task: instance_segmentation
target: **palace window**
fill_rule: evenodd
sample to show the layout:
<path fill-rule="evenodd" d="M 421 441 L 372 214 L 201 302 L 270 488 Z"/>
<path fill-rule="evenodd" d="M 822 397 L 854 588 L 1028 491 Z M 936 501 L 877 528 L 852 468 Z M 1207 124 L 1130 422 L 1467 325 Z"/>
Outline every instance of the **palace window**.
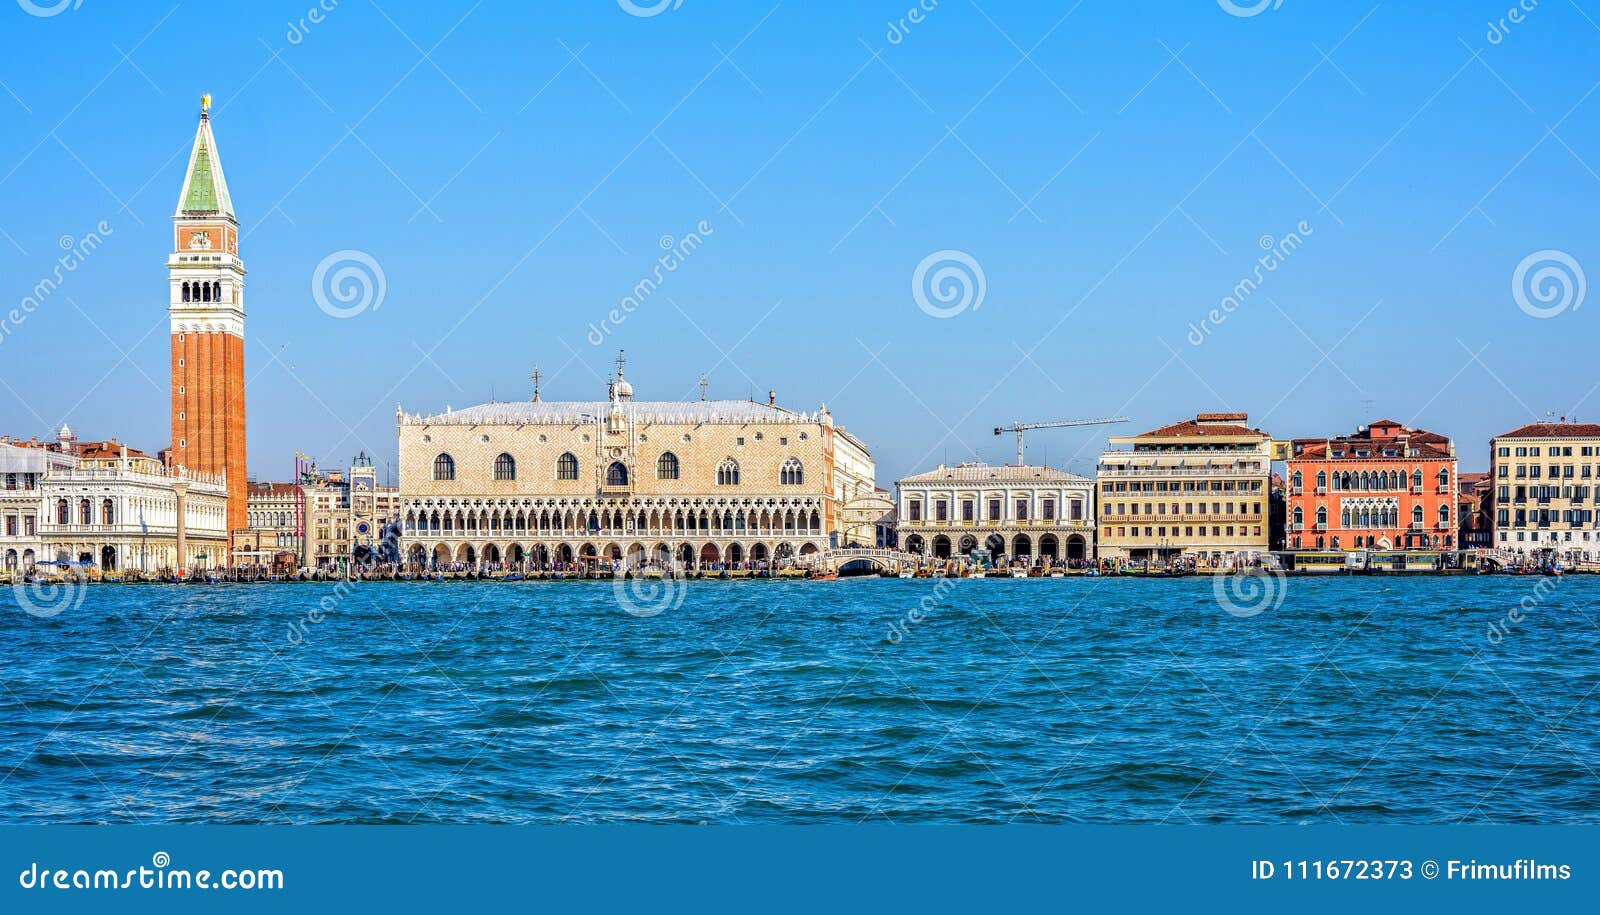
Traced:
<path fill-rule="evenodd" d="M 780 466 L 780 485 L 801 485 L 803 481 L 803 468 L 801 462 L 796 458 L 790 457 Z"/>
<path fill-rule="evenodd" d="M 719 465 L 716 472 L 716 485 L 739 485 L 739 466 L 733 459 L 727 458 Z"/>
<path fill-rule="evenodd" d="M 610 487 L 623 487 L 628 485 L 628 471 L 625 465 L 619 461 L 615 461 L 608 466 L 606 474 L 606 485 Z"/>
<path fill-rule="evenodd" d="M 1413 507 L 1412 518 L 1413 523 L 1417 524 L 1421 524 L 1424 519 L 1423 509 L 1421 505 L 1417 505 Z"/>
<path fill-rule="evenodd" d="M 1042 503 L 1042 519 L 1048 521 L 1053 521 L 1056 517 L 1056 504 L 1054 499 L 1045 499 Z"/>
<path fill-rule="evenodd" d="M 101 523 L 109 525 L 115 523 L 114 502 L 110 499 L 106 499 L 102 501 L 101 514 L 102 518 Z"/>
<path fill-rule="evenodd" d="M 455 477 L 455 463 L 452 457 L 446 453 L 441 453 L 436 458 L 433 464 L 433 480 L 438 481 L 453 481 Z"/>
<path fill-rule="evenodd" d="M 502 453 L 495 460 L 493 468 L 493 476 L 495 480 L 516 480 L 516 466 L 515 459 L 508 453 Z"/>
<path fill-rule="evenodd" d="M 658 458 L 657 467 L 657 475 L 659 480 L 679 480 L 679 461 L 676 455 L 670 452 L 665 452 Z"/>
<path fill-rule="evenodd" d="M 573 481 L 578 479 L 579 466 L 576 457 L 568 451 L 558 458 L 556 468 L 558 480 Z"/>
<path fill-rule="evenodd" d="M 90 501 L 87 499 L 81 499 L 79 505 L 79 523 L 87 525 L 92 523 L 92 510 Z"/>
<path fill-rule="evenodd" d="M 70 523 L 70 511 L 67 499 L 59 499 L 57 503 L 57 523 L 61 525 L 66 525 Z"/>

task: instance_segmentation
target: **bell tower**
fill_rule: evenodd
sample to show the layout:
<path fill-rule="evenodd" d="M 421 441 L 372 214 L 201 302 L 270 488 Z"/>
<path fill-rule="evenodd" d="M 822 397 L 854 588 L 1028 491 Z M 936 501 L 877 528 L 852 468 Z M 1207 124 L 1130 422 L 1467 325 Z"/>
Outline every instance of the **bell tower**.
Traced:
<path fill-rule="evenodd" d="M 245 433 L 244 346 L 244 266 L 238 255 L 238 227 L 209 118 L 210 95 L 203 97 L 199 122 L 174 218 L 174 248 L 168 259 L 171 350 L 171 425 L 170 464 L 194 472 L 225 476 L 228 492 L 228 523 L 231 549 L 232 530 L 247 527 L 247 482 Z"/>

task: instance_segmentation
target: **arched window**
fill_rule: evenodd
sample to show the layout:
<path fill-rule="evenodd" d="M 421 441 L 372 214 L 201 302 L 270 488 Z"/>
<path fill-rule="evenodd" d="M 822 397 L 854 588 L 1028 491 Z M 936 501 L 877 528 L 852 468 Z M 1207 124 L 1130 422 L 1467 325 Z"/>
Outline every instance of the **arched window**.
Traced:
<path fill-rule="evenodd" d="M 727 458 L 717 467 L 716 478 L 717 485 L 739 485 L 739 465 L 731 458 Z"/>
<path fill-rule="evenodd" d="M 780 468 L 780 485 L 801 485 L 803 481 L 803 467 L 800 461 L 793 456 L 784 461 Z"/>
<path fill-rule="evenodd" d="M 1295 490 L 1300 490 L 1303 485 L 1303 472 L 1296 470 L 1292 476 L 1292 485 Z"/>
<path fill-rule="evenodd" d="M 1412 478 L 1412 486 L 1420 491 L 1420 489 L 1423 483 L 1423 477 L 1420 468 L 1413 471 Z"/>
<path fill-rule="evenodd" d="M 183 302 L 189 302 L 191 299 L 190 284 L 184 281 L 181 285 L 181 297 Z"/>
<path fill-rule="evenodd" d="M 657 469 L 658 480 L 679 480 L 679 462 L 677 456 L 671 452 L 665 452 L 658 458 Z"/>
<path fill-rule="evenodd" d="M 58 499 L 57 506 L 57 524 L 66 525 L 70 523 L 70 511 L 68 501 L 64 499 Z"/>
<path fill-rule="evenodd" d="M 1417 505 L 1413 507 L 1412 518 L 1412 522 L 1415 524 L 1421 524 L 1424 519 L 1424 513 L 1421 505 Z"/>
<path fill-rule="evenodd" d="M 1441 468 L 1438 474 L 1438 485 L 1441 490 L 1447 488 L 1449 484 L 1449 473 L 1447 469 Z"/>
<path fill-rule="evenodd" d="M 453 481 L 455 477 L 455 463 L 452 457 L 446 453 L 440 453 L 436 458 L 433 464 L 433 480 L 438 481 Z"/>
<path fill-rule="evenodd" d="M 606 473 L 606 485 L 612 487 L 624 487 L 628 485 L 628 469 L 621 461 L 614 461 L 608 467 Z"/>
<path fill-rule="evenodd" d="M 92 523 L 92 508 L 89 499 L 81 499 L 79 505 L 79 523 L 87 525 Z"/>
<path fill-rule="evenodd" d="M 1316 522 L 1319 525 L 1327 525 L 1328 513 L 1326 507 L 1319 507 L 1317 511 Z"/>
<path fill-rule="evenodd" d="M 573 481 L 578 479 L 579 465 L 576 457 L 572 453 L 568 452 L 562 454 L 557 461 L 556 471 L 558 480 Z"/>
<path fill-rule="evenodd" d="M 101 524 L 115 524 L 115 514 L 112 499 L 104 499 L 102 503 L 101 512 Z"/>
<path fill-rule="evenodd" d="M 493 476 L 495 480 L 516 480 L 516 463 L 514 458 L 507 453 L 501 453 L 495 460 L 493 468 Z"/>
<path fill-rule="evenodd" d="M 1444 504 L 1441 504 L 1438 509 L 1438 521 L 1442 524 L 1447 524 L 1450 520 L 1450 511 L 1448 505 Z"/>
<path fill-rule="evenodd" d="M 1327 472 L 1319 470 L 1316 480 L 1316 485 L 1319 489 L 1326 488 L 1327 484 Z"/>
<path fill-rule="evenodd" d="M 1303 525 L 1304 521 L 1304 512 L 1302 507 L 1296 506 L 1293 511 L 1293 523 L 1297 525 Z"/>

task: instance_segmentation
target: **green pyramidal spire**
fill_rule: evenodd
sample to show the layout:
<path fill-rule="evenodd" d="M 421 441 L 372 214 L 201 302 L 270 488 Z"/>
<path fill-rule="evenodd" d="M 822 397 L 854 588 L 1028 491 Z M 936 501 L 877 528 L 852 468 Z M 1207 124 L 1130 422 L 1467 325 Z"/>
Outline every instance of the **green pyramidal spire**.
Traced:
<path fill-rule="evenodd" d="M 212 216 L 220 214 L 231 219 L 235 217 L 209 118 L 209 94 L 203 98 L 201 116 L 175 216 Z"/>

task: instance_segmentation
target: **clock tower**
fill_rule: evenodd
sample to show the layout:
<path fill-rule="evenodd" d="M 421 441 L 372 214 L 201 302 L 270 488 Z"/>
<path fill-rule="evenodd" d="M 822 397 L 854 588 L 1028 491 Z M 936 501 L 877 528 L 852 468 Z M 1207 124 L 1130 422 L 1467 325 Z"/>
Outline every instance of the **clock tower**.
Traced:
<path fill-rule="evenodd" d="M 171 356 L 171 440 L 168 463 L 184 470 L 225 476 L 228 492 L 227 521 L 231 546 L 232 531 L 247 526 L 247 485 L 245 427 L 244 338 L 244 267 L 238 255 L 238 223 L 231 202 L 209 116 L 210 95 L 203 97 L 198 127 L 174 218 L 174 248 L 168 259 Z"/>

